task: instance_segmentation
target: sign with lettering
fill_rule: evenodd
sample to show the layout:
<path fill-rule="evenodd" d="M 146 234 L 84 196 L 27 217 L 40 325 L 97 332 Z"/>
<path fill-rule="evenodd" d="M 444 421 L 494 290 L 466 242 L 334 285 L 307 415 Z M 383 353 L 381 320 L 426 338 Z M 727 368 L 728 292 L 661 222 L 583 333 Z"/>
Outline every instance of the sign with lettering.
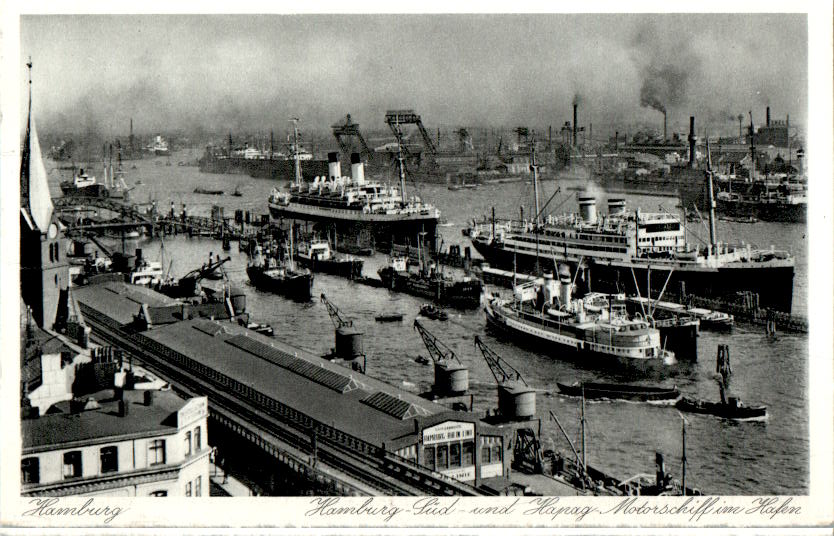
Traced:
<path fill-rule="evenodd" d="M 470 440 L 474 438 L 474 423 L 461 422 L 455 421 L 447 421 L 432 427 L 428 427 L 423 430 L 423 444 L 426 445 L 455 441 Z"/>
<path fill-rule="evenodd" d="M 470 481 L 475 479 L 475 466 L 468 466 L 470 467 L 452 469 L 440 471 L 443 474 L 450 477 L 460 481 Z"/>
<path fill-rule="evenodd" d="M 207 397 L 197 397 L 189 400 L 177 413 L 177 423 L 178 427 L 182 427 L 198 420 L 206 418 L 208 414 Z"/>

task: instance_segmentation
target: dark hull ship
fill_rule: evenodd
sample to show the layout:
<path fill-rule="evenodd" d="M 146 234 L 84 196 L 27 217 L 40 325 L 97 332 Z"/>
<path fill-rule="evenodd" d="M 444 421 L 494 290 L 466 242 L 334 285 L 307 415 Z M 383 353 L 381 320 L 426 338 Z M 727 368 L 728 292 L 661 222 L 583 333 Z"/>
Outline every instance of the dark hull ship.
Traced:
<path fill-rule="evenodd" d="M 624 384 L 592 383 L 587 382 L 568 385 L 556 382 L 560 393 L 570 396 L 583 396 L 587 399 L 625 400 L 646 402 L 675 401 L 680 397 L 680 393 L 676 387 L 667 388 L 661 387 L 648 387 Z"/>

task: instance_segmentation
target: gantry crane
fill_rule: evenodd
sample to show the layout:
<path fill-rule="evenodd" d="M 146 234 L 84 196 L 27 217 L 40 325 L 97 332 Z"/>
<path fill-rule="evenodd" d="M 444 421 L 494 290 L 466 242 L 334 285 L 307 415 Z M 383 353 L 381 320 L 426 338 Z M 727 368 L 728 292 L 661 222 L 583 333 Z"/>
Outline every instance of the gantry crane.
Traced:
<path fill-rule="evenodd" d="M 416 125 L 430 154 L 436 155 L 437 150 L 422 122 L 421 117 L 412 110 L 390 110 L 386 112 L 385 120 L 398 140 L 402 145 L 402 134 L 398 126 L 405 124 L 412 124 Z M 404 146 L 403 151 L 408 152 Z"/>
<path fill-rule="evenodd" d="M 352 121 L 350 114 L 347 114 L 344 123 L 339 123 L 332 125 L 333 134 L 337 141 L 343 153 L 347 154 L 351 152 L 350 140 L 354 137 L 358 139 L 361 149 L 361 153 L 369 159 L 374 155 L 366 142 L 359 129 L 359 124 Z"/>

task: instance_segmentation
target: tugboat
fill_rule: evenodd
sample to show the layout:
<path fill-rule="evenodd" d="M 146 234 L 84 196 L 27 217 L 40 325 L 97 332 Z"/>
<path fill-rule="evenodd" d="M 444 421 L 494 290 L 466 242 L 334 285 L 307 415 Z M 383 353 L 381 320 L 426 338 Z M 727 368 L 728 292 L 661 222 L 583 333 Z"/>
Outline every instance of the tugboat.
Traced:
<path fill-rule="evenodd" d="M 311 240 L 300 243 L 295 259 L 300 265 L 306 267 L 315 272 L 322 272 L 347 278 L 352 280 L 361 277 L 364 261 L 350 256 L 333 255 L 328 240 Z"/>
<path fill-rule="evenodd" d="M 431 319 L 444 321 L 448 319 L 448 314 L 444 311 L 433 304 L 429 303 L 424 303 L 421 307 L 419 313 L 421 315 Z"/>
<path fill-rule="evenodd" d="M 436 302 L 463 308 L 476 308 L 480 306 L 480 301 L 483 288 L 482 283 L 479 279 L 468 276 L 456 281 L 440 273 L 435 263 L 426 260 L 420 249 L 418 253 L 420 266 L 419 272 L 408 271 L 408 258 L 399 256 L 389 256 L 389 265 L 380 269 L 378 273 L 385 288 L 435 300 Z"/>
<path fill-rule="evenodd" d="M 72 181 L 67 180 L 61 182 L 60 186 L 64 196 L 103 197 L 108 197 L 108 192 L 105 185 L 97 183 L 96 178 L 87 174 L 83 168 L 79 168 Z"/>
<path fill-rule="evenodd" d="M 312 296 L 313 273 L 307 269 L 297 270 L 292 259 L 292 255 L 288 252 L 283 261 L 264 256 L 260 246 L 257 246 L 252 260 L 247 267 L 247 274 L 253 286 L 259 289 L 283 295 L 296 301 L 310 301 Z"/>
<path fill-rule="evenodd" d="M 223 195 L 224 191 L 223 190 L 215 189 L 209 189 L 201 187 L 197 187 L 196 189 L 195 187 L 194 193 L 200 194 L 213 195 Z"/>
<path fill-rule="evenodd" d="M 720 402 L 714 402 L 686 397 L 681 398 L 676 404 L 676 408 L 681 411 L 711 415 L 732 420 L 763 420 L 767 418 L 766 406 L 746 406 L 736 397 L 727 395 L 728 377 L 725 371 L 720 378 L 716 379 L 719 386 L 720 396 Z"/>

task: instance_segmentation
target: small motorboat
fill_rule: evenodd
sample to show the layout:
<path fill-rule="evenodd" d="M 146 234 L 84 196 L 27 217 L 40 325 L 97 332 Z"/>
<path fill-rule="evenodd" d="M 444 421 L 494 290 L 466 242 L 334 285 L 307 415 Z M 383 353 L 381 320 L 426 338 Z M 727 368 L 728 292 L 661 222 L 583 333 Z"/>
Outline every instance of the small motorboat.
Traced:
<path fill-rule="evenodd" d="M 202 187 L 199 187 L 195 188 L 194 193 L 200 194 L 213 195 L 223 195 L 225 191 L 221 190 L 207 189 Z"/>
<path fill-rule="evenodd" d="M 431 364 L 431 360 L 424 356 L 421 355 L 416 357 L 414 361 L 418 363 L 423 365 L 427 365 Z"/>
<path fill-rule="evenodd" d="M 444 311 L 433 304 L 429 303 L 426 303 L 421 306 L 420 311 L 420 315 L 424 316 L 431 319 L 440 320 L 448 320 L 448 314 Z"/>
<path fill-rule="evenodd" d="M 680 397 L 680 393 L 676 387 L 651 387 L 623 384 L 594 383 L 588 382 L 568 385 L 557 382 L 557 386 L 562 394 L 570 396 L 583 396 L 587 399 L 612 399 L 649 402 L 662 401 L 674 401 Z"/>
<path fill-rule="evenodd" d="M 384 314 L 376 315 L 374 319 L 378 322 L 400 322 L 403 318 L 403 314 L 399 313 L 390 313 L 388 314 Z"/>
<path fill-rule="evenodd" d="M 241 191 L 240 185 L 238 185 L 232 194 L 233 196 L 240 197 L 243 195 Z"/>

